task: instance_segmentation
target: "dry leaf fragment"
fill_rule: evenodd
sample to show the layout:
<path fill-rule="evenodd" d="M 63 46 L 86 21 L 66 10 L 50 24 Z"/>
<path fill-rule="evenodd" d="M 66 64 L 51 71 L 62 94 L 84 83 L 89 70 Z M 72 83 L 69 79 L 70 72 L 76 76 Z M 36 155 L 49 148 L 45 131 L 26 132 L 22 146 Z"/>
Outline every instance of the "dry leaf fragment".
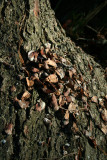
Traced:
<path fill-rule="evenodd" d="M 50 43 L 46 43 L 45 45 L 46 49 L 45 48 L 46 53 L 48 53 L 51 47 L 51 44 Z"/>
<path fill-rule="evenodd" d="M 60 57 L 60 60 L 64 66 L 71 66 L 71 65 L 70 61 L 62 57 Z"/>
<path fill-rule="evenodd" d="M 59 97 L 59 104 L 60 106 L 63 98 L 63 97 L 61 94 Z"/>
<path fill-rule="evenodd" d="M 84 95 L 87 97 L 89 97 L 89 95 L 88 91 L 84 91 Z"/>
<path fill-rule="evenodd" d="M 93 68 L 88 61 L 88 66 L 91 72 L 93 69 Z"/>
<path fill-rule="evenodd" d="M 87 130 L 85 132 L 86 137 L 91 137 L 92 136 L 92 132 L 91 132 Z"/>
<path fill-rule="evenodd" d="M 61 79 L 64 78 L 65 74 L 65 73 L 62 68 L 57 68 L 57 70 L 55 70 L 57 74 Z"/>
<path fill-rule="evenodd" d="M 102 98 L 99 98 L 99 104 L 102 105 L 100 106 L 104 108 L 104 102 Z"/>
<path fill-rule="evenodd" d="M 45 46 L 48 50 L 49 49 L 51 48 L 51 44 L 47 42 L 46 44 L 45 42 Z"/>
<path fill-rule="evenodd" d="M 98 99 L 97 96 L 93 96 L 91 99 L 92 102 L 97 103 L 98 103 Z"/>
<path fill-rule="evenodd" d="M 44 51 L 44 47 L 42 45 L 40 52 L 43 57 L 46 58 L 46 55 Z"/>
<path fill-rule="evenodd" d="M 28 52 L 28 59 L 31 61 L 35 60 L 34 59 L 34 54 L 33 56 L 34 50 L 32 50 Z"/>
<path fill-rule="evenodd" d="M 45 65 L 40 63 L 39 63 L 38 66 L 40 68 L 41 68 Z"/>
<path fill-rule="evenodd" d="M 65 143 L 66 148 L 67 147 L 70 147 L 70 144 L 69 143 Z"/>
<path fill-rule="evenodd" d="M 59 105 L 58 107 L 57 99 L 55 95 L 56 94 L 52 94 L 52 106 L 53 106 L 55 111 L 59 110 Z"/>
<path fill-rule="evenodd" d="M 62 106 L 66 103 L 66 98 L 64 96 L 60 95 L 59 100 L 59 105 Z"/>
<path fill-rule="evenodd" d="M 41 109 L 44 110 L 46 105 L 46 103 L 45 102 L 41 100 L 40 103 Z"/>
<path fill-rule="evenodd" d="M 35 88 L 33 86 L 31 87 L 26 88 L 29 90 L 27 91 L 31 91 Z"/>
<path fill-rule="evenodd" d="M 58 81 L 58 77 L 54 74 L 52 74 L 48 76 L 45 80 L 51 83 L 57 83 Z"/>
<path fill-rule="evenodd" d="M 44 63 L 44 67 L 45 69 L 49 69 L 49 67 L 47 63 L 45 61 Z"/>
<path fill-rule="evenodd" d="M 37 62 L 37 58 L 39 53 L 34 51 L 35 50 L 32 50 L 28 52 L 28 58 L 30 61 L 34 61 Z"/>
<path fill-rule="evenodd" d="M 75 91 L 80 89 L 79 85 L 76 83 L 74 85 L 74 89 Z"/>
<path fill-rule="evenodd" d="M 66 99 L 68 103 L 72 102 L 72 100 L 71 96 L 66 96 Z"/>
<path fill-rule="evenodd" d="M 71 90 L 69 87 L 66 92 L 64 94 L 65 97 L 69 95 Z"/>
<path fill-rule="evenodd" d="M 41 107 L 41 110 L 44 110 L 46 105 L 47 104 L 43 101 L 41 100 L 43 99 L 39 99 L 38 102 L 38 106 Z"/>
<path fill-rule="evenodd" d="M 32 72 L 36 72 L 34 73 L 39 72 L 39 69 L 37 68 L 32 68 Z"/>
<path fill-rule="evenodd" d="M 51 61 L 49 57 L 48 60 L 45 61 L 46 64 L 52 66 L 56 68 L 57 66 L 57 65 L 52 59 Z"/>
<path fill-rule="evenodd" d="M 59 88 L 59 91 L 58 89 L 54 89 L 57 91 L 53 92 L 56 94 L 54 95 L 60 96 L 61 92 Z"/>
<path fill-rule="evenodd" d="M 64 116 L 64 117 L 67 121 L 69 118 L 69 111 L 67 110 Z"/>
<path fill-rule="evenodd" d="M 28 108 L 29 106 L 30 101 L 29 103 L 29 101 L 19 100 L 18 102 L 21 108 Z"/>
<path fill-rule="evenodd" d="M 30 80 L 34 81 L 35 79 L 39 79 L 39 77 L 38 73 L 34 73 L 34 75 L 30 77 Z M 39 73 L 40 73 L 40 72 L 39 71 Z"/>
<path fill-rule="evenodd" d="M 86 83 L 83 83 L 83 87 L 84 91 L 87 91 Z"/>
<path fill-rule="evenodd" d="M 69 124 L 69 120 L 64 120 L 63 123 L 64 125 L 68 125 Z"/>
<path fill-rule="evenodd" d="M 66 98 L 67 102 L 74 102 L 75 104 L 76 99 L 75 101 L 75 97 L 71 96 L 67 96 Z"/>
<path fill-rule="evenodd" d="M 16 92 L 16 87 L 13 85 L 11 88 L 11 92 Z"/>
<path fill-rule="evenodd" d="M 76 69 L 72 67 L 71 70 L 74 75 L 76 75 Z"/>
<path fill-rule="evenodd" d="M 23 131 L 25 135 L 26 137 L 28 133 L 28 126 L 26 124 L 24 127 L 24 131 Z"/>
<path fill-rule="evenodd" d="M 32 87 L 34 85 L 34 81 L 33 80 L 29 80 L 28 76 L 27 78 L 26 76 L 27 85 L 28 87 Z"/>
<path fill-rule="evenodd" d="M 47 118 L 43 118 L 45 119 L 43 120 L 46 125 L 51 125 L 51 120 Z"/>
<path fill-rule="evenodd" d="M 107 122 L 107 109 L 104 108 L 101 112 L 101 117 L 103 120 L 103 121 Z"/>
<path fill-rule="evenodd" d="M 72 80 L 73 73 L 72 70 L 69 70 L 69 76 Z"/>
<path fill-rule="evenodd" d="M 75 133 L 77 133 L 79 130 L 76 123 L 74 121 L 73 123 L 73 128 L 72 128 Z"/>
<path fill-rule="evenodd" d="M 79 75 L 79 79 L 82 83 L 84 81 L 82 75 Z"/>
<path fill-rule="evenodd" d="M 5 133 L 9 135 L 11 135 L 12 134 L 13 124 L 9 123 L 5 128 Z"/>
<path fill-rule="evenodd" d="M 28 99 L 29 97 L 30 99 L 31 94 L 27 91 L 26 90 L 23 94 L 21 99 L 24 100 Z"/>
<path fill-rule="evenodd" d="M 31 103 L 29 101 L 21 100 L 20 100 L 16 98 L 15 97 L 15 101 L 18 102 L 18 103 L 21 108 L 25 108 L 29 107 L 29 103 Z"/>
<path fill-rule="evenodd" d="M 107 135 L 107 125 L 104 125 L 102 122 L 102 128 L 101 129 L 104 134 Z"/>
<path fill-rule="evenodd" d="M 83 96 L 82 97 L 82 101 L 85 103 L 87 103 L 87 97 Z"/>
<path fill-rule="evenodd" d="M 48 93 L 52 93 L 54 92 L 46 87 L 48 86 L 44 86 L 44 88 L 42 88 L 42 91 L 45 93 L 50 94 Z"/>
<path fill-rule="evenodd" d="M 41 112 L 42 109 L 41 108 L 39 104 L 37 102 L 36 106 L 36 110 L 40 112 Z"/>
<path fill-rule="evenodd" d="M 72 102 L 71 102 L 68 107 L 68 111 L 72 112 L 71 113 L 76 111 L 76 105 Z"/>
<path fill-rule="evenodd" d="M 79 80 L 77 80 L 77 83 L 80 85 L 82 82 Z"/>
<path fill-rule="evenodd" d="M 33 53 L 34 57 L 34 61 L 37 62 L 38 54 L 40 53 L 36 52 L 35 52 Z"/>
<path fill-rule="evenodd" d="M 62 90 L 63 90 L 64 86 L 62 83 L 58 83 L 59 89 Z"/>

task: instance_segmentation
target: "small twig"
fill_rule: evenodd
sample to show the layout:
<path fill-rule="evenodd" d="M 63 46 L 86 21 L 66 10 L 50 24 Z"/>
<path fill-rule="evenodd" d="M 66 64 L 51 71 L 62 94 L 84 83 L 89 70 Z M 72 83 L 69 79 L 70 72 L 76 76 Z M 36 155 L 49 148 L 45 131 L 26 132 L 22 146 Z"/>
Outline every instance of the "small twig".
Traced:
<path fill-rule="evenodd" d="M 91 27 L 92 26 L 86 25 L 87 28 L 91 30 L 97 34 L 98 34 L 98 31 Z"/>

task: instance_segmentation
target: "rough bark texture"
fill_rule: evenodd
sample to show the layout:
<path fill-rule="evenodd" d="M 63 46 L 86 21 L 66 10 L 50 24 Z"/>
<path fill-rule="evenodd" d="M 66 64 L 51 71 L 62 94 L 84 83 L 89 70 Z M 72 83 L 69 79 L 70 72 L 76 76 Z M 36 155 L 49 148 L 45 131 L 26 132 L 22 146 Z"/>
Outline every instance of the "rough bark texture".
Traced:
<path fill-rule="evenodd" d="M 51 109 L 48 108 L 40 113 L 33 110 L 33 106 L 36 102 L 37 98 L 40 97 L 44 99 L 48 97 L 43 97 L 37 92 L 36 87 L 32 92 L 32 96 L 31 100 L 30 107 L 25 110 L 15 105 L 14 100 L 15 97 L 20 97 L 21 93 L 26 89 L 25 82 L 19 80 L 20 75 L 24 78 L 25 74 L 23 70 L 21 62 L 20 55 L 21 53 L 26 65 L 28 51 L 39 49 L 44 43 L 49 42 L 52 44 L 52 50 L 59 55 L 65 56 L 69 58 L 72 65 L 76 64 L 75 65 L 79 74 L 82 74 L 87 83 L 88 88 L 90 97 L 95 95 L 99 97 L 103 97 L 107 94 L 106 81 L 104 75 L 104 71 L 100 65 L 94 61 L 94 58 L 89 55 L 85 53 L 70 40 L 66 35 L 59 23 L 55 18 L 55 14 L 51 8 L 48 0 L 23 0 L 25 1 L 18 0 L 4 1 L 1 2 L 0 11 L 0 68 L 0 87 L 1 91 L 0 108 L 0 159 L 3 160 L 36 160 L 46 158 L 52 159 L 55 158 L 57 159 L 63 157 L 63 147 L 65 143 L 69 143 L 70 145 L 67 153 L 77 153 L 74 155 L 69 155 L 63 158 L 68 160 L 74 159 L 75 155 L 78 154 L 78 148 L 81 147 L 82 157 L 81 159 L 88 160 L 86 159 L 95 160 L 105 160 L 106 158 L 105 154 L 98 149 L 93 148 L 89 143 L 87 138 L 82 134 L 78 137 L 73 133 L 70 128 L 65 132 L 61 131 L 60 123 L 61 122 Z M 97 127 L 102 121 L 96 105 L 90 102 L 90 110 L 92 117 L 91 121 L 92 121 L 93 130 L 92 133 L 96 140 L 98 145 L 106 152 L 106 138 L 103 132 Z M 89 120 L 90 120 L 83 111 L 78 117 L 77 123 L 80 133 L 87 128 Z M 43 120 L 47 113 L 51 113 L 53 116 L 52 121 L 52 125 L 48 127 L 45 126 Z M 8 136 L 4 133 L 4 129 L 7 123 L 13 123 L 13 134 Z M 28 126 L 28 134 L 25 136 L 23 132 L 24 126 Z M 10 88 L 14 85 L 16 88 L 16 92 L 10 92 Z M 93 67 L 93 74 L 90 75 L 89 64 Z M 39 144 L 42 140 L 46 143 L 43 146 Z M 51 136 L 51 141 L 48 146 L 48 140 Z M 83 105 L 81 100 L 80 102 L 80 106 Z M 3 140 L 6 140 L 6 143 L 3 143 Z"/>

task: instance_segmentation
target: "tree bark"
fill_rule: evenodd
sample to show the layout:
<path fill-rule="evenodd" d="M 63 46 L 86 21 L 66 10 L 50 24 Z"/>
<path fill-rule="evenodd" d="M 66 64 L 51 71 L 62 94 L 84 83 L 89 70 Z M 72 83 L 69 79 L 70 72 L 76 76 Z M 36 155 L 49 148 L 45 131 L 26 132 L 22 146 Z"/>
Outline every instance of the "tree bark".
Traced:
<path fill-rule="evenodd" d="M 70 60 L 72 66 L 76 66 L 75 67 L 77 71 L 83 78 L 87 83 L 89 93 L 89 97 L 97 96 L 99 98 L 105 97 L 107 93 L 106 82 L 104 75 L 104 70 L 99 64 L 95 62 L 93 57 L 84 53 L 82 49 L 75 45 L 70 38 L 66 37 L 65 32 L 58 21 L 55 17 L 55 13 L 51 8 L 49 0 L 25 0 L 23 1 L 19 0 L 4 1 L 1 2 L 0 13 L 0 65 L 0 90 L 1 94 L 0 105 L 1 103 L 0 112 L 0 158 L 2 160 L 37 160 L 46 158 L 50 160 L 53 159 L 65 159 L 67 160 L 76 159 L 76 155 L 79 155 L 80 159 L 105 160 L 106 156 L 106 139 L 105 135 L 98 126 L 103 123 L 99 113 L 98 108 L 95 103 L 90 102 L 90 115 L 88 115 L 84 112 L 81 111 L 76 122 L 80 131 L 77 135 L 71 130 L 72 126 L 69 126 L 65 131 L 61 130 L 61 121 L 58 116 L 54 113 L 52 109 L 48 107 L 40 113 L 32 109 L 37 102 L 37 99 L 40 98 L 47 100 L 47 96 L 40 94 L 35 88 L 32 92 L 32 96 L 29 108 L 25 109 L 21 109 L 15 102 L 15 97 L 19 98 L 26 89 L 26 85 L 24 80 L 19 80 L 25 78 L 26 74 L 24 69 L 26 66 L 28 60 L 27 55 L 30 50 L 37 50 L 47 42 L 51 43 L 53 52 Z M 84 135 L 83 130 L 87 130 L 87 125 L 91 120 L 92 126 L 92 135 L 96 140 L 99 147 L 93 148 L 91 144 L 89 143 L 89 139 Z M 48 127 L 44 125 L 43 120 L 46 116 L 48 112 L 52 115 L 52 124 Z M 13 124 L 13 128 L 11 136 L 5 133 L 5 126 L 10 123 Z M 71 145 L 67 149 L 68 154 L 64 156 L 63 150 L 66 143 L 68 143 Z M 25 136 L 24 129 L 26 125 L 28 129 L 28 132 Z M 17 91 L 11 92 L 13 86 L 15 86 L 16 90 Z M 83 106 L 83 102 L 80 100 L 78 105 Z M 91 74 L 90 72 L 90 65 L 93 69 Z"/>

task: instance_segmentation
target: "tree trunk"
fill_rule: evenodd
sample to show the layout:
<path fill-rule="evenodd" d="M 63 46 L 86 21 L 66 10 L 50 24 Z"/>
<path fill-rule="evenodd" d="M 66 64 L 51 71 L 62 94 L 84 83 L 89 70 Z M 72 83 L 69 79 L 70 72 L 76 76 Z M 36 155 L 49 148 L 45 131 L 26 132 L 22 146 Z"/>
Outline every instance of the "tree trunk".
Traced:
<path fill-rule="evenodd" d="M 51 8 L 49 0 L 14 0 L 8 1 L 2 0 L 0 8 L 0 67 L 0 87 L 1 97 L 0 101 L 1 105 L 0 110 L 1 115 L 0 118 L 0 160 L 37 160 L 46 158 L 50 160 L 53 159 L 64 159 L 68 160 L 75 159 L 106 160 L 106 144 L 105 129 L 103 133 L 102 125 L 105 126 L 105 122 L 101 119 L 99 109 L 99 105 L 91 101 L 91 97 L 96 96 L 103 99 L 107 95 L 106 80 L 104 74 L 104 69 L 99 64 L 95 62 L 93 57 L 84 53 L 82 49 L 76 46 L 66 35 L 59 22 L 55 18 L 55 13 Z M 76 68 L 77 73 L 82 76 L 86 83 L 89 94 L 89 112 L 85 112 L 81 109 L 75 120 L 72 114 L 71 118 L 72 122 L 66 127 L 63 130 L 61 126 L 62 119 L 49 107 L 47 96 L 41 93 L 35 88 L 31 91 L 32 95 L 30 101 L 30 107 L 23 109 L 19 107 L 15 100 L 16 98 L 20 99 L 21 95 L 27 88 L 25 80 L 27 73 L 25 72 L 28 61 L 28 52 L 31 50 L 37 50 L 47 42 L 49 42 L 52 46 L 52 51 L 58 55 L 68 58 L 71 62 L 71 66 Z M 43 99 L 46 103 L 46 109 L 40 112 L 33 110 L 38 98 Z M 44 119 L 48 114 L 52 114 L 51 125 L 47 126 L 44 123 Z M 6 125 L 13 124 L 12 134 L 6 134 Z M 74 120 L 78 127 L 78 132 L 74 133 L 72 129 L 73 122 Z M 85 131 L 89 129 L 90 125 L 92 129 L 91 137 L 87 136 Z M 78 106 L 83 109 L 83 101 L 78 99 Z M 95 140 L 91 140 L 92 136 Z M 94 144 L 96 140 L 97 145 Z M 93 143 L 95 147 L 92 147 Z M 64 152 L 67 151 L 67 154 Z"/>

